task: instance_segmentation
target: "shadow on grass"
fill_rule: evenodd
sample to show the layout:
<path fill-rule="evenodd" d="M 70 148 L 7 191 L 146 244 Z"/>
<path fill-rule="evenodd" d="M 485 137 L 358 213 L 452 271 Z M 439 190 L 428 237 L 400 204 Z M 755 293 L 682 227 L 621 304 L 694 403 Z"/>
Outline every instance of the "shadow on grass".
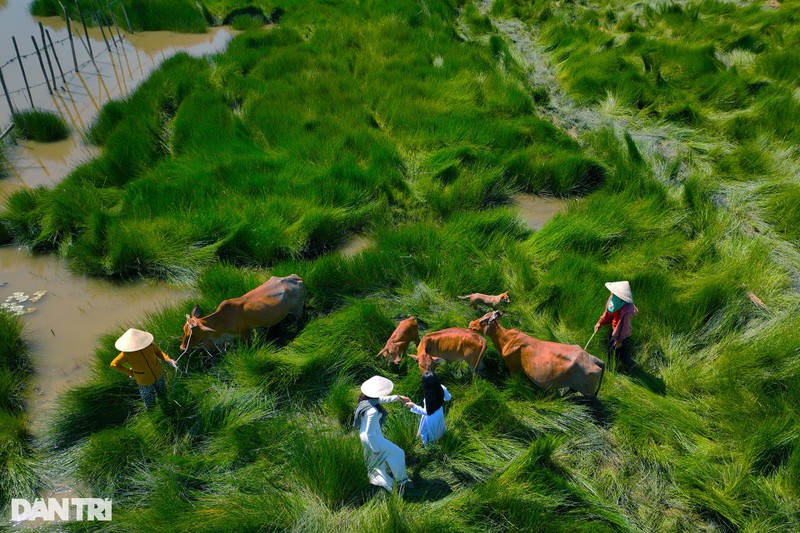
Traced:
<path fill-rule="evenodd" d="M 635 383 L 646 388 L 656 394 L 663 396 L 666 394 L 666 384 L 663 379 L 646 371 L 641 365 L 636 364 L 632 367 L 628 367 L 617 371 L 626 375 Z"/>
<path fill-rule="evenodd" d="M 613 404 L 609 404 L 610 400 L 596 397 L 594 398 L 582 396 L 575 394 L 573 398 L 574 403 L 585 406 L 595 424 L 605 429 L 610 428 L 614 421 L 615 413 Z"/>
<path fill-rule="evenodd" d="M 438 478 L 430 478 L 426 479 L 420 476 L 413 478 L 415 485 L 413 489 L 409 491 L 403 496 L 406 501 L 417 503 L 438 501 L 452 493 L 452 489 L 444 479 Z"/>

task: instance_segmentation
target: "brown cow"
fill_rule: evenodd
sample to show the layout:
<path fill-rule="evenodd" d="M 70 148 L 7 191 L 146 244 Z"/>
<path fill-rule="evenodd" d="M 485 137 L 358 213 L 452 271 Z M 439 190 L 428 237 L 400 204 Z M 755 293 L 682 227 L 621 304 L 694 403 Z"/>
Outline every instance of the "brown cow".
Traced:
<path fill-rule="evenodd" d="M 421 372 L 434 371 L 437 364 L 446 361 L 466 361 L 470 366 L 474 375 L 486 349 L 486 342 L 484 338 L 474 332 L 461 328 L 450 328 L 426 334 L 418 345 L 417 355 L 409 356 L 417 359 Z"/>
<path fill-rule="evenodd" d="M 475 293 L 468 295 L 458 297 L 459 299 L 466 300 L 468 299 L 474 309 L 478 309 L 479 304 L 492 307 L 493 309 L 497 309 L 502 304 L 509 304 L 510 300 L 507 291 L 498 295 L 488 295 L 480 293 Z"/>
<path fill-rule="evenodd" d="M 245 342 L 249 341 L 250 332 L 255 328 L 272 326 L 283 320 L 286 316 L 291 315 L 298 319 L 302 317 L 305 299 L 304 281 L 298 276 L 293 274 L 286 277 L 272 277 L 265 283 L 240 297 L 226 300 L 219 304 L 215 312 L 203 317 L 198 306 L 193 307 L 192 315 L 186 315 L 186 322 L 183 328 L 183 340 L 179 349 L 184 351 L 208 341 L 217 343 L 237 336 Z"/>
<path fill-rule="evenodd" d="M 377 355 L 382 356 L 386 359 L 387 363 L 392 363 L 399 364 L 408 347 L 409 343 L 412 341 L 419 343 L 420 340 L 417 320 L 412 316 L 400 322 L 386 343 L 384 348 Z"/>
<path fill-rule="evenodd" d="M 480 332 L 489 337 L 507 364 L 512 374 L 522 370 L 535 384 L 543 388 L 570 388 L 578 391 L 587 396 L 596 396 L 601 385 L 605 364 L 602 360 L 590 354 L 577 345 L 568 345 L 538 340 L 515 329 L 507 330 L 500 326 L 498 319 L 503 315 L 503 311 L 493 311 L 476 320 L 470 322 L 470 330 Z"/>

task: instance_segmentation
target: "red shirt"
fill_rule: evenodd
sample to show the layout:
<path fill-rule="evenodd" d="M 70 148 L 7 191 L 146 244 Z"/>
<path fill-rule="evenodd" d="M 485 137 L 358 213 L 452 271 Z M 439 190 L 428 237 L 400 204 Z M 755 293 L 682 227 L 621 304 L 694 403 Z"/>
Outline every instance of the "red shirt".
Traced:
<path fill-rule="evenodd" d="M 596 324 L 598 327 L 611 322 L 612 328 L 612 339 L 619 343 L 630 336 L 632 331 L 632 317 L 639 312 L 633 303 L 627 303 L 614 313 L 607 311 L 608 302 L 607 302 L 605 311 Z"/>

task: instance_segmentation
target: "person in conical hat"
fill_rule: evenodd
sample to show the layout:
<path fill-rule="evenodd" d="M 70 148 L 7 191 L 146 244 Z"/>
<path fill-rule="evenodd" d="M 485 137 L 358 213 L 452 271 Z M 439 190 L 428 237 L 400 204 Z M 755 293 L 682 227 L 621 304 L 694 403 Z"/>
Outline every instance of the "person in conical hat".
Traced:
<path fill-rule="evenodd" d="M 406 472 L 405 454 L 403 449 L 384 437 L 381 429 L 386 419 L 387 411 L 381 404 L 399 401 L 410 402 L 408 397 L 396 395 L 390 395 L 393 389 L 393 384 L 389 379 L 379 376 L 374 376 L 362 384 L 360 397 L 354 413 L 354 426 L 358 428 L 368 472 L 369 483 L 391 491 L 396 484 L 400 492 L 412 486 Z"/>
<path fill-rule="evenodd" d="M 121 350 L 119 354 L 110 364 L 111 368 L 128 376 L 136 381 L 141 397 L 145 404 L 146 409 L 151 409 L 155 404 L 157 394 L 162 395 L 166 393 L 163 372 L 162 361 L 169 364 L 174 368 L 177 368 L 176 362 L 161 351 L 154 341 L 153 335 L 147 332 L 132 328 L 126 331 L 115 343 L 116 349 Z"/>
<path fill-rule="evenodd" d="M 594 328 L 596 333 L 602 325 L 611 323 L 611 330 L 608 342 L 608 352 L 609 358 L 613 355 L 624 364 L 629 366 L 633 364 L 630 354 L 630 338 L 632 331 L 632 318 L 639 312 L 634 304 L 631 288 L 628 281 L 605 282 L 606 287 L 610 292 L 605 309 Z"/>

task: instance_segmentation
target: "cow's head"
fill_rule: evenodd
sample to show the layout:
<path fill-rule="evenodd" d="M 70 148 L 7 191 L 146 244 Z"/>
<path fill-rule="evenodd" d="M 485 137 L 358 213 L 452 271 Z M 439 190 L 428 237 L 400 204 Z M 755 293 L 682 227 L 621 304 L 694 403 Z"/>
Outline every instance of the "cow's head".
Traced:
<path fill-rule="evenodd" d="M 486 335 L 488 335 L 496 326 L 498 321 L 503 315 L 505 311 L 497 310 L 488 313 L 478 319 L 474 320 L 469 323 L 469 330 Z"/>
<path fill-rule="evenodd" d="M 499 302 L 502 303 L 506 304 L 510 304 L 510 300 L 508 294 L 508 292 L 505 292 L 499 295 Z"/>
<path fill-rule="evenodd" d="M 191 315 L 187 314 L 185 323 L 183 327 L 183 339 L 180 348 L 183 351 L 201 344 L 206 338 L 208 332 L 213 332 L 214 330 L 203 323 L 200 317 L 202 313 L 199 306 L 195 305 L 192 311 Z"/>
<path fill-rule="evenodd" d="M 393 345 L 391 351 L 385 347 L 378 353 L 378 355 L 384 357 L 388 364 L 399 364 L 401 361 L 402 354 L 396 345 Z"/>
<path fill-rule="evenodd" d="M 436 366 L 441 363 L 445 363 L 445 359 L 440 358 L 432 356 L 425 352 L 423 352 L 416 355 L 409 354 L 409 356 L 417 360 L 420 370 L 424 373 L 429 371 L 431 372 L 435 372 Z"/>

